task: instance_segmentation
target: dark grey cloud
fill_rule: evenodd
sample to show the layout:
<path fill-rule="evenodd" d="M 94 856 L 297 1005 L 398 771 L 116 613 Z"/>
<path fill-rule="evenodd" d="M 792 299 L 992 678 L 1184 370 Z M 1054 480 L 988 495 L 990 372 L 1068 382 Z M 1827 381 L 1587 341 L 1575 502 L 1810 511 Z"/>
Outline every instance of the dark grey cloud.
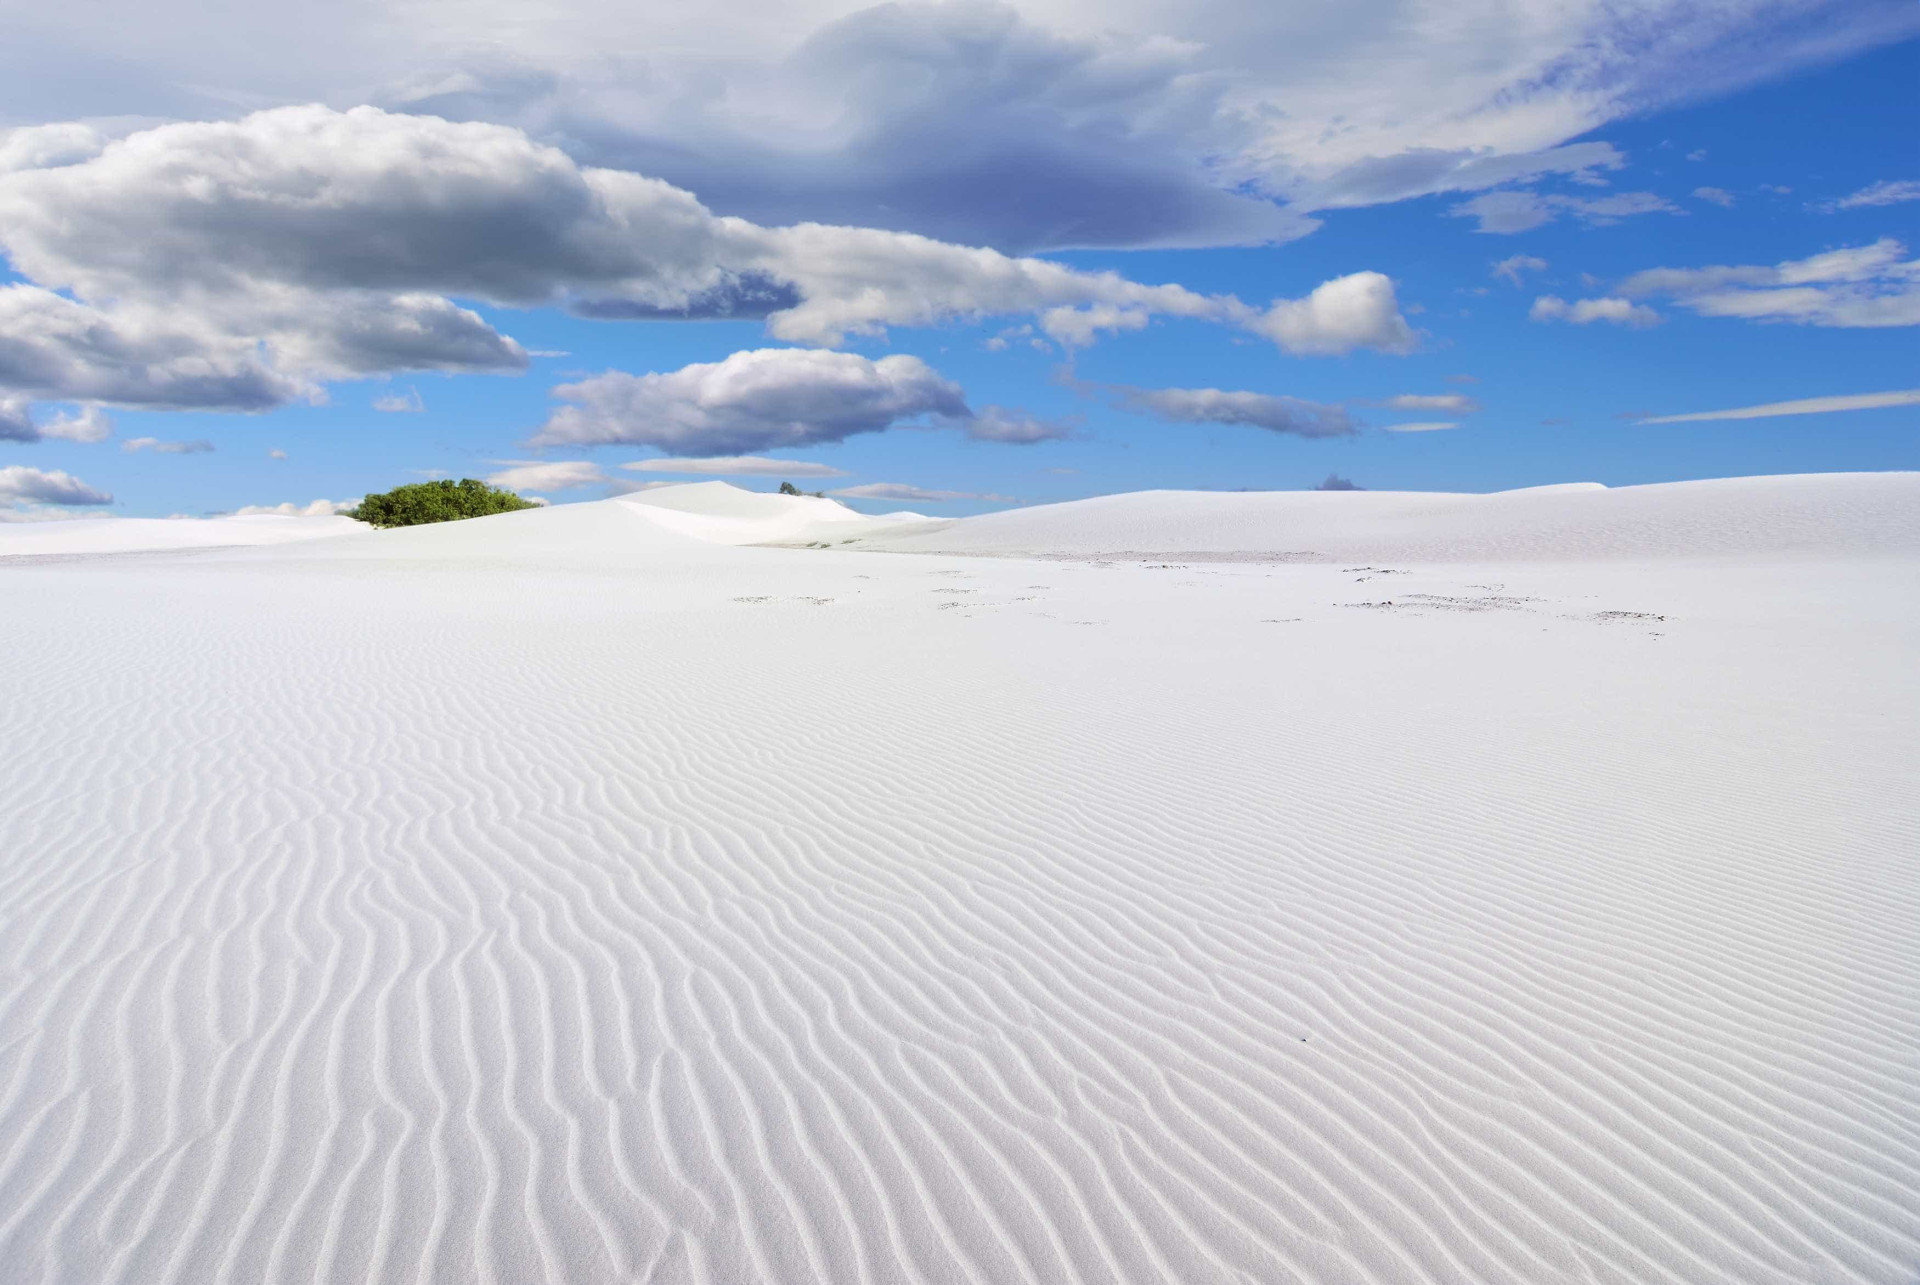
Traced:
<path fill-rule="evenodd" d="M 39 427 L 30 416 L 30 404 L 27 398 L 20 396 L 0 396 L 0 441 L 27 443 L 38 442 L 43 438 Z"/>
<path fill-rule="evenodd" d="M 1311 489 L 1318 491 L 1359 491 L 1367 489 L 1359 486 L 1349 479 L 1335 473 L 1330 473 L 1327 477 Z"/>

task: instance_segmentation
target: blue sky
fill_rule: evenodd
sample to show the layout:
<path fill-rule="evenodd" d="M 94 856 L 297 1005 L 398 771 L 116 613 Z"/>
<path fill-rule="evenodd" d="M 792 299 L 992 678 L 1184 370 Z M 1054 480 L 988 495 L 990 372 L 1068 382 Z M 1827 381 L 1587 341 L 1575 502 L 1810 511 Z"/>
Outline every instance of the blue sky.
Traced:
<path fill-rule="evenodd" d="M 272 101 L 170 102 L 160 67 L 146 101 L 64 101 L 30 87 L 0 101 L 18 167 L 0 180 L 15 311 L 0 310 L 1 501 L 13 516 L 195 514 L 349 498 L 429 475 L 503 477 L 538 464 L 572 467 L 520 475 L 554 502 L 601 498 L 611 487 L 700 475 L 621 469 L 645 458 L 752 455 L 831 466 L 840 476 L 794 479 L 829 491 L 889 484 L 898 491 L 853 504 L 953 514 L 1146 487 L 1302 489 L 1334 474 L 1371 489 L 1482 491 L 1584 479 L 1615 485 L 1740 474 L 1920 468 L 1920 393 L 1905 405 L 1661 424 L 1645 418 L 1920 388 L 1920 151 L 1911 126 L 1920 44 L 1887 10 L 1840 5 L 1823 20 L 1860 27 L 1859 47 L 1809 48 L 1804 35 L 1698 37 L 1665 64 L 1722 89 L 1679 104 L 1628 79 L 1594 129 L 1511 120 L 1480 90 L 1462 142 L 1452 121 L 1419 126 L 1471 160 L 1518 158 L 1507 181 L 1403 179 L 1354 195 L 1363 167 L 1235 134 L 1244 165 L 1219 166 L 1220 125 L 1155 132 L 1160 171 L 1080 145 L 1072 113 L 1049 108 L 1063 154 L 1090 155 L 1085 210 L 1022 168 L 1054 165 L 1019 133 L 984 125 L 967 183 L 867 128 L 837 142 L 834 183 L 788 182 L 793 159 L 739 124 L 690 126 L 705 155 L 667 177 L 715 209 L 773 227 L 820 217 L 1037 257 L 1077 270 L 1063 297 L 1083 313 L 1107 298 L 1096 274 L 1264 308 L 1364 272 L 1392 280 L 1348 328 L 1314 319 L 1303 339 L 1210 303 L 1119 304 L 1147 314 L 1076 342 L 1040 305 L 972 283 L 930 321 L 889 306 L 866 333 L 798 332 L 767 320 L 587 320 L 580 266 L 535 244 L 559 224 L 429 227 L 429 238 L 510 238 L 512 266 L 473 286 L 457 266 L 375 265 L 391 209 L 314 231 L 261 231 L 259 268 L 245 250 L 252 229 L 194 221 L 196 183 L 236 182 L 228 151 Z M 583 167 L 667 153 L 654 120 L 600 133 L 466 90 L 384 107 L 403 131 L 435 112 L 494 125 Z M 476 313 L 450 340 L 366 340 L 398 306 L 366 272 Z M 859 298 L 861 259 L 834 244 L 829 273 L 806 247 L 753 260 L 791 265 L 800 296 Z M 741 380 L 683 372 L 770 347 L 844 354 L 852 366 L 766 362 L 749 411 Z M 67 301 L 94 310 L 114 341 L 48 353 L 42 313 Z M 1191 72 L 1128 92 L 1131 129 L 1191 92 Z M 1166 389 L 1248 394 L 1233 413 L 1166 412 Z M 1416 163 L 1436 146 L 1396 115 L 1393 139 L 1367 148 Z M 1129 182 L 1189 220 L 1126 223 Z M 1028 199 L 1065 226 L 1124 243 L 1077 249 L 1019 204 Z M 137 170 L 115 157 L 145 138 L 169 140 L 165 161 Z M 1007 408 L 1035 442 L 995 441 L 990 406 Z M 215 366 L 224 382 L 213 392 L 150 391 Z M 377 205 L 378 182 L 327 176 L 324 158 L 304 168 Z M 574 294 L 529 303 L 522 281 L 543 272 Z M 596 297 L 636 289 L 631 266 L 591 278 Z M 915 102 L 947 138 L 937 77 Z M 459 192 L 406 208 L 406 219 L 443 218 Z M 155 182 L 190 195 L 149 219 Z M 192 122 L 228 122 L 237 135 L 166 134 Z M 1570 112 L 1534 79 L 1535 116 Z M 661 377 L 605 387 L 606 371 Z M 597 70 L 601 92 L 636 71 Z M 527 356 L 477 351 L 512 338 Z M 328 92 L 324 122 L 354 102 Z M 771 489 L 779 472 L 728 478 Z M 915 266 L 887 289 L 920 291 Z M 650 424 L 684 423 L 669 447 Z M 312 252 L 296 280 L 277 265 Z M 1592 78 L 1569 96 L 1591 112 Z M 1299 403 L 1323 417 L 1299 432 Z"/>

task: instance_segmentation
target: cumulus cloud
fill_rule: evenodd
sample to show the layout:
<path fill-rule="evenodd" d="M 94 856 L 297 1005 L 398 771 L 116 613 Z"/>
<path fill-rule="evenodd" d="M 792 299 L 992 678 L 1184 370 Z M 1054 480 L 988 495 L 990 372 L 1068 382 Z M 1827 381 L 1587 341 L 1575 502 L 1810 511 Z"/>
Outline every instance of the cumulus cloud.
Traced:
<path fill-rule="evenodd" d="M 720 456 L 716 457 L 667 457 L 622 463 L 621 468 L 634 471 L 717 476 L 772 476 L 812 478 L 846 477 L 845 471 L 815 461 L 798 461 L 756 456 Z"/>
<path fill-rule="evenodd" d="M 1877 207 L 1920 200 L 1920 181 L 1903 180 L 1877 182 L 1844 197 L 1816 206 L 1825 213 L 1848 209 Z"/>
<path fill-rule="evenodd" d="M 211 442 L 204 440 L 168 441 L 149 436 L 130 438 L 122 444 L 122 450 L 129 453 L 149 452 L 163 454 L 195 454 L 212 452 L 216 449 Z"/>
<path fill-rule="evenodd" d="M 1561 213 L 1570 213 L 1588 226 L 1605 226 L 1631 216 L 1661 212 L 1677 214 L 1683 212 L 1662 197 L 1649 192 L 1620 193 L 1602 197 L 1581 197 L 1564 194 L 1543 194 L 1528 190 L 1494 190 L 1453 206 L 1448 212 L 1457 217 L 1472 217 L 1478 220 L 1478 233 L 1511 234 L 1527 231 L 1554 221 Z"/>
<path fill-rule="evenodd" d="M 1401 411 L 1441 411 L 1462 414 L 1474 413 L 1482 409 L 1477 400 L 1463 393 L 1448 393 L 1444 394 L 1400 394 L 1389 398 L 1380 404 L 1389 409 Z"/>
<path fill-rule="evenodd" d="M 808 0 L 722 11 L 696 0 L 563 0 L 531 7 L 424 0 L 400 6 L 345 0 L 322 13 L 294 5 L 212 10 L 200 0 L 156 0 L 98 24 L 85 6 L 40 6 L 0 44 L 0 120 L 140 112 L 154 119 L 228 114 L 233 103 L 374 100 L 433 115 L 518 124 L 565 145 L 584 161 L 651 172 L 698 193 L 716 210 L 762 222 L 864 223 L 1016 251 L 1075 246 L 1212 245 L 1275 241 L 1311 225 L 1298 210 L 1450 190 L 1473 191 L 1592 164 L 1578 138 L 1609 122 L 1913 35 L 1920 23 L 1910 0 L 1733 0 L 1709 6 L 1678 0 L 1578 0 L 1517 6 L 1497 0 L 1364 0 L 1339 8 L 1215 2 L 871 4 L 871 0 Z"/>
<path fill-rule="evenodd" d="M 587 461 L 495 461 L 509 466 L 488 476 L 485 480 L 489 485 L 518 492 L 567 490 L 593 485 L 604 485 L 610 480 L 595 463 Z"/>
<path fill-rule="evenodd" d="M 1537 298 L 1528 312 L 1530 319 L 1537 322 L 1566 321 L 1580 326 L 1599 321 L 1635 327 L 1644 327 L 1658 324 L 1661 318 L 1655 310 L 1623 298 L 1607 297 L 1577 300 L 1571 303 L 1557 296 L 1550 295 Z"/>
<path fill-rule="evenodd" d="M 997 494 L 928 489 L 906 484 L 881 482 L 833 490 L 832 495 L 850 498 L 922 502 L 943 502 L 967 500 L 1006 504 L 1018 503 L 1016 498 Z"/>
<path fill-rule="evenodd" d="M 0 394 L 0 440 L 28 443 L 50 438 L 88 444 L 97 443 L 112 435 L 113 420 L 97 406 L 84 406 L 72 411 L 62 412 L 41 423 L 33 418 L 31 400 L 25 396 Z"/>
<path fill-rule="evenodd" d="M 425 411 L 424 401 L 416 389 L 410 388 L 403 393 L 399 392 L 385 394 L 376 398 L 371 405 L 373 410 L 384 413 L 421 413 Z"/>
<path fill-rule="evenodd" d="M 1621 283 L 1620 292 L 1629 297 L 1665 296 L 1701 315 L 1846 328 L 1875 328 L 1920 325 L 1920 259 L 1908 259 L 1905 245 L 1891 238 L 1883 238 L 1869 245 L 1845 248 L 1773 265 L 1717 266 L 1689 269 L 1659 268 L 1638 272 Z"/>
<path fill-rule="evenodd" d="M 1122 385 L 1109 387 L 1121 408 L 1175 422 L 1241 425 L 1312 438 L 1347 436 L 1358 432 L 1359 425 L 1344 408 L 1290 397 L 1245 391 L 1232 391 L 1209 388 L 1187 389 L 1176 388 L 1150 389 Z"/>
<path fill-rule="evenodd" d="M 16 506 L 41 505 L 68 506 L 101 506 L 113 504 L 113 498 L 110 494 L 88 485 L 75 476 L 59 470 L 45 470 L 19 465 L 0 467 L 0 503 Z"/>
<path fill-rule="evenodd" d="M 640 444 L 688 454 L 730 455 L 773 447 L 798 447 L 840 440 L 926 416 L 963 420 L 972 417 L 961 389 L 915 357 L 899 354 L 873 360 L 852 353 L 803 349 L 765 349 L 737 352 L 717 363 L 696 363 L 671 372 L 636 375 L 616 371 L 555 388 L 554 395 L 569 403 L 555 411 L 533 439 L 540 444 Z"/>
<path fill-rule="evenodd" d="M 1542 272 L 1549 268 L 1549 262 L 1539 257 L 1523 254 L 1518 254 L 1496 262 L 1492 265 L 1491 274 L 1494 278 L 1505 280 L 1517 287 L 1523 284 L 1524 275 L 1529 272 Z"/>
<path fill-rule="evenodd" d="M 601 319 L 759 317 L 777 338 L 832 347 L 851 335 L 1000 315 L 1036 316 L 1056 340 L 1077 344 L 1166 315 L 1248 328 L 1297 353 L 1410 349 L 1413 338 L 1395 309 L 1391 281 L 1361 272 L 1261 310 L 1234 299 L 879 229 L 806 223 L 774 228 L 714 214 L 688 191 L 630 171 L 586 166 L 508 126 L 306 105 L 260 112 L 232 121 L 180 123 L 139 131 L 71 164 L 0 174 L 0 244 L 25 282 L 0 288 L 0 387 L 20 395 L 136 406 L 252 410 L 319 395 L 322 381 L 410 370 L 519 371 L 529 354 L 452 296 L 508 307 L 558 306 Z"/>
<path fill-rule="evenodd" d="M 271 505 L 246 505 L 234 511 L 233 516 L 294 516 L 303 517 L 330 516 L 358 506 L 359 501 L 334 501 L 323 499 L 316 499 L 304 505 L 288 502 Z"/>
<path fill-rule="evenodd" d="M 113 433 L 113 419 L 98 406 L 84 406 L 73 412 L 64 412 L 42 425 L 41 430 L 46 437 L 91 444 L 106 440 Z"/>
<path fill-rule="evenodd" d="M 1302 299 L 1275 301 L 1265 312 L 1245 320 L 1247 328 L 1269 337 L 1287 352 L 1302 355 L 1328 355 L 1345 353 L 1364 347 L 1390 353 L 1408 353 L 1418 348 L 1418 337 L 1400 314 L 1393 281 L 1379 272 L 1365 271 L 1326 281 Z"/>
<path fill-rule="evenodd" d="M 1765 418 L 1920 405 L 1920 388 L 1876 393 L 1827 396 L 1756 405 L 1731 409 L 1642 418 L 1640 423 L 1657 424 Z"/>
<path fill-rule="evenodd" d="M 1736 202 L 1736 198 L 1733 193 L 1721 188 L 1708 186 L 1694 188 L 1692 195 L 1698 199 L 1719 205 L 1724 208 L 1731 208 Z"/>
<path fill-rule="evenodd" d="M 0 395 L 0 441 L 37 442 L 42 436 L 40 428 L 33 420 L 30 413 L 31 406 L 27 397 Z"/>

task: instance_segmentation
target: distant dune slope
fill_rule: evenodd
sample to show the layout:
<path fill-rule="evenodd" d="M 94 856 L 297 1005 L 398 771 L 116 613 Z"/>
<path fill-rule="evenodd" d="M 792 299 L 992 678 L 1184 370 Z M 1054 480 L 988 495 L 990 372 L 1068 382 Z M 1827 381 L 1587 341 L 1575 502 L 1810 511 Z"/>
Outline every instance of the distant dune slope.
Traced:
<path fill-rule="evenodd" d="M 1466 512 L 1526 562 L 1048 562 L 713 544 L 621 500 L 264 547 L 0 564 L 0 1282 L 11 1285 L 309 1282 L 1071 1285 L 1912 1285 L 1920 1276 L 1920 732 L 1920 566 L 1898 478 L 1788 479 L 1601 493 L 1612 516 L 1536 530 L 1505 506 L 1563 515 L 1590 497 L 1143 496 L 958 522 L 939 535 L 1080 551 L 1188 542 L 1203 550 L 1305 547 L 1288 505 L 1344 506 L 1362 538 L 1461 549 Z M 798 510 L 748 510 L 723 490 L 682 494 L 680 514 L 749 526 Z"/>
<path fill-rule="evenodd" d="M 38 522 L 0 523 L 0 556 L 69 556 L 213 547 L 238 547 L 291 542 L 346 535 L 367 530 L 366 526 L 341 516 L 307 517 L 259 515 L 208 519 L 161 519 L 101 518 Z"/>
<path fill-rule="evenodd" d="M 1548 487 L 1485 495 L 1377 492 L 1143 492 L 1019 509 L 964 519 L 942 529 L 889 538 L 888 547 L 904 551 L 1088 555 L 1119 552 L 1261 552 L 1346 560 L 1484 561 L 1686 556 L 1786 552 L 1859 551 L 1920 548 L 1920 472 L 1743 478 L 1618 488 Z"/>

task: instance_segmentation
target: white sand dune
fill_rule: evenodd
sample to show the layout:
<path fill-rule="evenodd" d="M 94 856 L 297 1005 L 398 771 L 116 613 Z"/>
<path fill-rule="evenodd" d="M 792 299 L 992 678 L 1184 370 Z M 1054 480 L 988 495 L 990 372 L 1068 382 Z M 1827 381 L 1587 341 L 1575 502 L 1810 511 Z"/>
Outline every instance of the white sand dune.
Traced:
<path fill-rule="evenodd" d="M 199 519 L 183 518 L 161 519 L 104 518 L 0 524 L 0 558 L 24 556 L 53 557 L 218 547 L 243 547 L 301 541 L 365 532 L 366 526 L 340 516 L 288 516 L 273 514 Z"/>
<path fill-rule="evenodd" d="M 993 515 L 928 531 L 830 519 L 865 545 L 973 550 L 991 557 L 735 545 L 828 540 L 820 511 L 699 487 L 424 528 L 144 557 L 0 558 L 0 1282 L 876 1282 L 1887 1282 L 1920 1279 L 1920 677 L 1920 476 L 1892 474 L 1469 497 L 1147 495 Z M 1429 550 L 1304 563 L 1092 557 L 1183 550 L 1204 554 Z"/>
<path fill-rule="evenodd" d="M 1920 549 L 1920 477 L 1907 472 L 1726 479 L 1611 489 L 1593 484 L 1534 488 L 1487 495 L 1375 492 L 1147 492 L 1012 510 L 976 517 L 890 541 L 890 548 L 983 554 L 1086 556 L 1118 552 L 1285 554 L 1302 560 L 1392 558 L 1423 561 L 1545 560 L 1803 551 L 1823 554 Z"/>

